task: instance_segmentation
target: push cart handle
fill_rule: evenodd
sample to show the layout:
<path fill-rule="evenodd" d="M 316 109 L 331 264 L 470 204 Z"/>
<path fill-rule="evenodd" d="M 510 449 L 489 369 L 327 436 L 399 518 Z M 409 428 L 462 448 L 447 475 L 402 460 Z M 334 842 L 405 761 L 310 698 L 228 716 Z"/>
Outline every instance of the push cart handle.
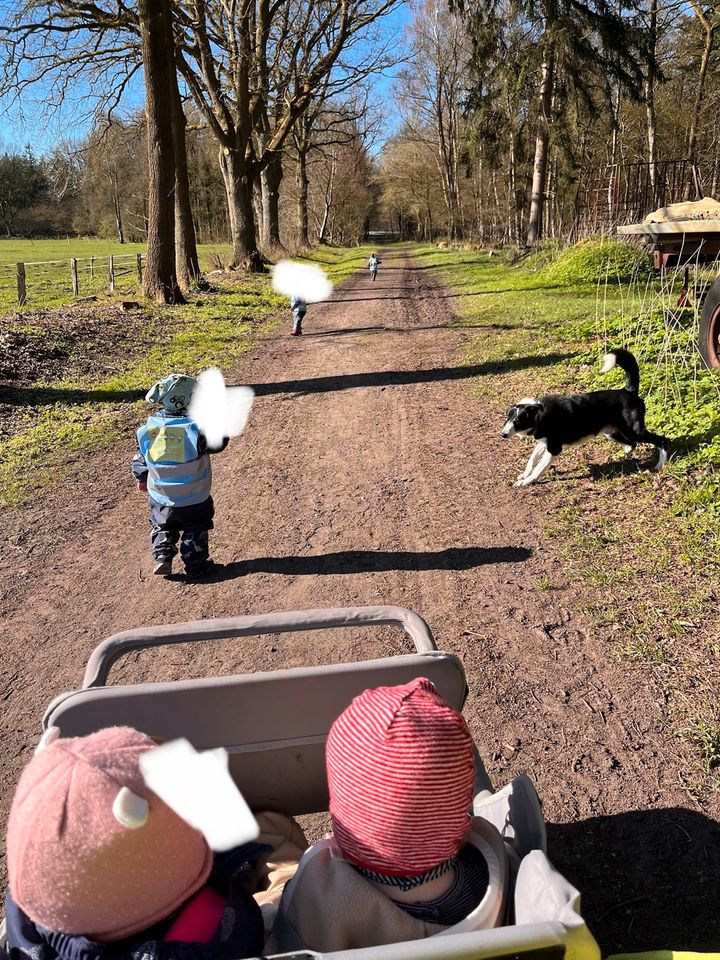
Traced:
<path fill-rule="evenodd" d="M 411 637 L 418 653 L 427 653 L 437 649 L 429 627 L 421 617 L 408 609 L 397 606 L 368 606 L 362 607 L 315 609 L 301 611 L 275 612 L 262 615 L 212 619 L 128 630 L 114 635 L 101 642 L 93 651 L 87 663 L 82 688 L 106 686 L 109 671 L 116 660 L 128 651 L 188 642 L 206 641 L 244 636 L 255 636 L 343 627 L 388 625 L 402 628 Z"/>

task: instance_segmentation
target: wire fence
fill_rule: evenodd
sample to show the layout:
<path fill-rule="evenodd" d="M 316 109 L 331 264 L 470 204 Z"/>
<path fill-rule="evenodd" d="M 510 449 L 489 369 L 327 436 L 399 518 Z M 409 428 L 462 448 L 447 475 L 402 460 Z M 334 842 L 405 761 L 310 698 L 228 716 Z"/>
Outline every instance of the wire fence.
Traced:
<path fill-rule="evenodd" d="M 16 307 L 41 307 L 54 306 L 118 291 L 136 292 L 141 288 L 145 257 L 141 252 L 42 261 L 29 261 L 0 264 L 0 306 L 5 309 Z"/>

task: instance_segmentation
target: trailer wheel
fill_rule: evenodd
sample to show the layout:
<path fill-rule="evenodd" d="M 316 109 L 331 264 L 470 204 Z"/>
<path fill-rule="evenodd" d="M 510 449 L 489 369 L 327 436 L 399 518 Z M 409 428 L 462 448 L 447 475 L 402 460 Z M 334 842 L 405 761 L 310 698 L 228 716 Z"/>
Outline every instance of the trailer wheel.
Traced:
<path fill-rule="evenodd" d="M 699 332 L 699 350 L 706 367 L 713 369 L 720 369 L 720 277 L 712 285 L 708 291 L 704 301 Z"/>

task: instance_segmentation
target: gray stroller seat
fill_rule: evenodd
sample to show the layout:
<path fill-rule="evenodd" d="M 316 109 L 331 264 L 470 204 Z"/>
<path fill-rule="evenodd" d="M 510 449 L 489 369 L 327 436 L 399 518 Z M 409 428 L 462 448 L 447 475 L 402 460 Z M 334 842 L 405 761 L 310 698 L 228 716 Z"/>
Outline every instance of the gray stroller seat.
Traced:
<path fill-rule="evenodd" d="M 57 726 L 62 736 L 81 736 L 111 725 L 130 725 L 158 739 L 187 738 L 198 750 L 221 746 L 229 752 L 231 774 L 254 810 L 276 810 L 290 816 L 327 811 L 328 801 L 324 753 L 329 727 L 355 696 L 370 687 L 401 684 L 421 676 L 428 677 L 451 706 L 461 711 L 468 691 L 462 664 L 455 655 L 437 650 L 429 627 L 417 614 L 400 607 L 380 606 L 267 614 L 136 629 L 117 634 L 101 643 L 89 657 L 82 689 L 59 696 L 50 704 L 43 719 L 43 727 Z M 281 955 L 288 958 L 324 957 L 328 960 L 477 960 L 496 957 L 599 959 L 599 950 L 579 913 L 579 893 L 552 868 L 545 855 L 544 823 L 530 779 L 522 776 L 496 794 L 477 755 L 475 813 L 489 819 L 501 832 L 516 870 L 513 924 L 504 927 L 322 955 L 309 951 Z M 133 650 L 196 641 L 387 624 L 403 629 L 413 641 L 416 652 L 376 660 L 170 682 L 106 686 L 110 667 L 123 654 Z"/>

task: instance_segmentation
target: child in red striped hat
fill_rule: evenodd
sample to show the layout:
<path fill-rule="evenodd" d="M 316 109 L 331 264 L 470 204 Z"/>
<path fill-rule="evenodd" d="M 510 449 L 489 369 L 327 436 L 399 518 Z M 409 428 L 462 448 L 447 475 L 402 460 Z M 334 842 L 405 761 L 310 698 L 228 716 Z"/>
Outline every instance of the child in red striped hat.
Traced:
<path fill-rule="evenodd" d="M 440 697 L 431 681 L 420 677 L 404 685 L 366 690 L 336 719 L 327 738 L 326 763 L 334 835 L 306 851 L 295 877 L 285 888 L 268 952 L 308 949 L 327 952 L 423 938 L 440 932 L 456 933 L 496 926 L 503 922 L 508 878 L 506 848 L 493 825 L 471 815 L 476 764 L 472 737 L 461 715 Z"/>

